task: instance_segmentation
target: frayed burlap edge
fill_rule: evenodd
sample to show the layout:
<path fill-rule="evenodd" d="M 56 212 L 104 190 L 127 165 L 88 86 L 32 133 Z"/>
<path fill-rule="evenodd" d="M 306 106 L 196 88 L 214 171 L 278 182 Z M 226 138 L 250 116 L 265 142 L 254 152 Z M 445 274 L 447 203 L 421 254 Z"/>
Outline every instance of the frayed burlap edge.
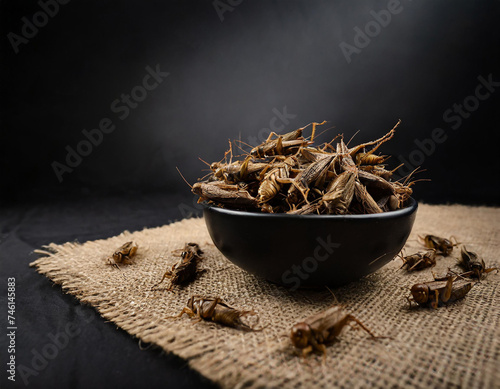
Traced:
<path fill-rule="evenodd" d="M 437 310 L 421 309 L 409 310 L 406 300 L 409 286 L 416 282 L 433 278 L 430 270 L 409 274 L 399 269 L 401 262 L 397 259 L 372 275 L 333 291 L 337 298 L 373 331 L 391 339 L 371 340 L 361 331 L 346 330 L 335 344 L 328 348 L 327 361 L 322 365 L 320 356 L 311 356 L 306 363 L 295 356 L 287 336 L 291 325 L 303 318 L 333 304 L 328 291 L 301 291 L 293 293 L 251 275 L 228 262 L 212 244 L 202 219 L 189 219 L 166 226 L 132 233 L 127 231 L 110 239 L 60 245 L 50 244 L 44 248 L 44 256 L 30 264 L 82 302 L 94 306 L 102 316 L 143 341 L 154 344 L 187 360 L 191 367 L 223 387 L 381 387 L 493 387 L 500 382 L 499 364 L 500 346 L 500 300 L 499 275 L 491 274 L 463 300 Z M 420 205 L 414 229 L 406 247 L 407 253 L 421 248 L 417 240 L 417 234 L 433 233 L 444 236 L 454 235 L 470 249 L 480 253 L 488 264 L 495 264 L 499 241 L 499 208 Z M 220 296 L 233 307 L 258 310 L 262 324 L 269 325 L 263 332 L 247 333 L 205 322 L 193 323 L 185 317 L 177 321 L 168 318 L 179 313 L 191 295 Z M 166 269 L 177 260 L 171 252 L 189 241 L 198 242 L 205 252 L 202 268 L 208 269 L 191 285 L 173 292 L 150 290 Z M 140 245 L 134 264 L 116 269 L 106 264 L 106 257 L 127 240 L 134 240 Z M 439 274 L 455 264 L 455 258 L 451 257 L 439 261 L 433 271 Z"/>

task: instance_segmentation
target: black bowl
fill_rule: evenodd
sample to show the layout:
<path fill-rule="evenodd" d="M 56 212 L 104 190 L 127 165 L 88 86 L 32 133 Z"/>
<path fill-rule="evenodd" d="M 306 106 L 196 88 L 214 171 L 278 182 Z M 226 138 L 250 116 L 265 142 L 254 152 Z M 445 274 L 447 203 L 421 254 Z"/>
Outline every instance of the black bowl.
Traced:
<path fill-rule="evenodd" d="M 402 249 L 411 231 L 416 216 L 417 202 L 411 198 L 405 208 L 394 211 L 367 215 L 295 215 L 258 213 L 230 210 L 208 205 L 204 207 L 204 218 L 211 237 L 215 245 L 231 262 L 244 269 L 268 280 L 292 288 L 318 286 L 339 286 L 360 278 L 377 270 L 392 260 Z"/>

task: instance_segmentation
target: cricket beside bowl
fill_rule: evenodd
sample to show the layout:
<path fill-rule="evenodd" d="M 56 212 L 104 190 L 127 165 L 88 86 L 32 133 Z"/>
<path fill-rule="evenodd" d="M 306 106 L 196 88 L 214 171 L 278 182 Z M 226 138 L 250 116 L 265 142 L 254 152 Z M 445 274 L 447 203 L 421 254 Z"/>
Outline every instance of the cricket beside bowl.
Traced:
<path fill-rule="evenodd" d="M 236 265 L 256 275 L 294 290 L 300 287 L 340 286 L 372 273 L 388 263 L 401 251 L 412 229 L 415 219 L 418 205 L 414 199 L 410 198 L 406 207 L 395 211 L 363 215 L 305 215 L 271 214 L 230 210 L 208 205 L 204 207 L 204 218 L 210 235 L 215 245 L 223 255 Z"/>

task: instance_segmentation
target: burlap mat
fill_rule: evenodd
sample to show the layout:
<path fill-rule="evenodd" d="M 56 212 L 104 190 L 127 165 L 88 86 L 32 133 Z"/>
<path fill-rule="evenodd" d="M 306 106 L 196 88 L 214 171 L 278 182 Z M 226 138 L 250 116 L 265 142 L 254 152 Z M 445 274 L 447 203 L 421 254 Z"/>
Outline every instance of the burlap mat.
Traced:
<path fill-rule="evenodd" d="M 240 270 L 223 257 L 213 245 L 202 219 L 190 219 L 165 226 L 133 233 L 127 232 L 109 239 L 49 246 L 53 254 L 39 259 L 32 263 L 37 269 L 83 302 L 94 306 L 102 316 L 147 343 L 153 343 L 188 360 L 191 367 L 223 387 L 333 387 L 418 388 L 427 387 L 500 388 L 500 274 L 491 273 L 462 300 L 436 310 L 423 308 L 409 310 L 406 299 L 410 286 L 420 280 L 432 280 L 431 269 L 409 274 L 400 268 L 401 260 L 395 260 L 374 274 L 354 283 L 333 290 L 338 300 L 375 333 L 391 338 L 373 340 L 363 331 L 347 328 L 336 343 L 329 347 L 326 364 L 321 364 L 321 355 L 311 355 L 306 363 L 294 354 L 288 336 L 291 326 L 299 320 L 332 304 L 332 296 L 326 291 L 298 291 L 293 293 Z M 421 248 L 416 234 L 432 233 L 448 237 L 453 234 L 471 250 L 480 253 L 488 265 L 498 264 L 500 208 L 420 205 L 415 225 L 406 247 L 408 253 Z M 207 322 L 192 323 L 186 315 L 178 322 L 166 317 L 180 313 L 190 295 L 221 296 L 230 305 L 243 309 L 255 309 L 260 315 L 261 323 L 270 325 L 261 332 L 246 333 Z M 151 291 L 151 287 L 176 260 L 171 251 L 182 247 L 187 242 L 198 242 L 206 254 L 202 267 L 207 269 L 195 282 L 183 289 Z M 121 267 L 121 271 L 105 264 L 105 257 L 129 239 L 140 245 L 134 264 Z M 439 259 L 433 273 L 442 274 L 455 263 L 455 258 Z"/>

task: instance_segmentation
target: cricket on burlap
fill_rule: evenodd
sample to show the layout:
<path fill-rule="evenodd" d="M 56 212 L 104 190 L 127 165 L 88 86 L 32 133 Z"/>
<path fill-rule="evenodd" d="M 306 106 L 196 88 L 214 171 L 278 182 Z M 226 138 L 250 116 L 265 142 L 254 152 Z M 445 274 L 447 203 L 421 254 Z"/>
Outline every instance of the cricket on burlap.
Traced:
<path fill-rule="evenodd" d="M 444 387 L 491 388 L 500 386 L 500 275 L 493 270 L 472 285 L 465 297 L 435 309 L 426 307 L 410 308 L 411 286 L 455 269 L 461 253 L 457 248 L 448 256 L 440 256 L 432 267 L 410 272 L 402 266 L 403 262 L 397 258 L 373 274 L 332 291 L 345 311 L 355 316 L 370 332 L 383 338 L 374 338 L 355 325 L 341 333 L 335 342 L 327 347 L 324 362 L 321 353 L 312 353 L 305 359 L 297 355 L 290 339 L 292 325 L 337 303 L 327 288 L 292 291 L 250 274 L 229 262 L 213 245 L 203 220 L 194 218 L 164 226 L 131 233 L 127 231 L 115 237 L 83 243 L 50 244 L 38 253 L 46 254 L 31 264 L 67 292 L 95 308 L 101 315 L 143 342 L 152 344 L 186 359 L 191 367 L 222 387 L 313 387 L 317 388 L 338 387 Z M 453 236 L 471 252 L 480 253 L 488 268 L 499 267 L 498 257 L 500 208 L 458 206 L 433 206 L 419 205 L 413 230 L 404 249 L 409 254 L 423 249 L 419 235 Z M 227 306 L 257 313 L 262 331 L 243 331 L 206 320 L 192 320 L 186 315 L 176 318 L 193 295 L 222 299 Z M 188 284 L 172 288 L 152 288 L 179 259 L 171 252 L 183 247 L 189 242 L 196 242 L 204 255 L 198 265 L 201 272 Z M 111 267 L 107 260 L 117 248 L 132 240 L 138 247 L 129 263 Z"/>

